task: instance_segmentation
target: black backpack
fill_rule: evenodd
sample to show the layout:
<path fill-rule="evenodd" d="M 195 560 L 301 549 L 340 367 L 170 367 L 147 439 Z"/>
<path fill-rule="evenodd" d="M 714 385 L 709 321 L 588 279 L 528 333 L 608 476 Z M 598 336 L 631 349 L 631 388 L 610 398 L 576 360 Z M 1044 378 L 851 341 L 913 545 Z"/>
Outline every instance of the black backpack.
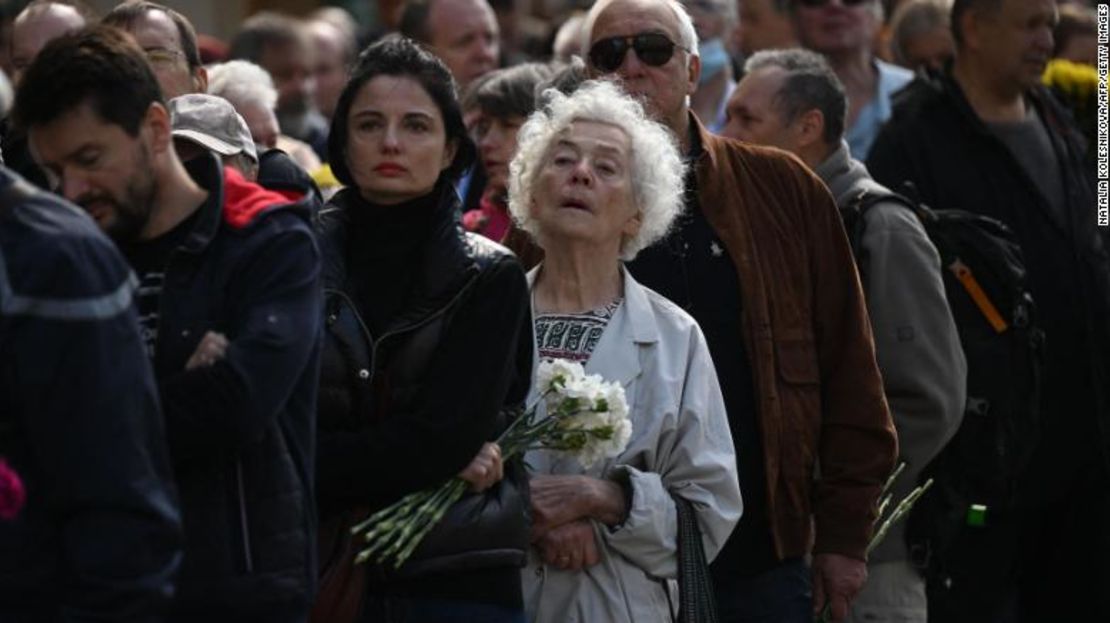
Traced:
<path fill-rule="evenodd" d="M 841 212 L 857 261 L 863 262 L 861 243 L 867 211 L 879 202 L 894 202 L 914 212 L 939 253 L 946 294 L 967 362 L 967 399 L 962 425 L 940 454 L 923 469 L 921 480 L 934 479 L 932 489 L 918 501 L 907 521 L 907 541 L 914 562 L 926 577 L 931 621 L 985 621 L 1015 577 L 1019 544 L 1015 513 L 1020 503 L 1015 486 L 1038 441 L 1040 385 L 1043 371 L 1043 333 L 1037 324 L 1035 304 L 1026 284 L 1026 270 L 1020 246 L 1010 229 L 998 220 L 961 210 L 933 210 L 906 196 L 888 192 L 865 192 Z"/>

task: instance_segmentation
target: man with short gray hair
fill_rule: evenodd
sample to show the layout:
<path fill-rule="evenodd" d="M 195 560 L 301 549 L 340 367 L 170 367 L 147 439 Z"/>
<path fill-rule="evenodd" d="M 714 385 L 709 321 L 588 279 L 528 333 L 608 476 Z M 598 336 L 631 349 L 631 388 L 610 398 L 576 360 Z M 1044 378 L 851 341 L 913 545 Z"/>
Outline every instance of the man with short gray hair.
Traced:
<path fill-rule="evenodd" d="M 962 419 L 966 388 L 966 362 L 942 281 L 939 255 L 915 214 L 895 201 L 878 201 L 864 212 L 858 252 L 860 276 L 865 292 L 884 388 L 898 434 L 901 458 L 908 466 L 890 490 L 895 500 L 902 500 L 915 487 L 922 471 L 957 430 Z M 782 148 L 797 155 L 825 181 L 844 214 L 858 209 L 865 197 L 881 197 L 892 193 L 872 180 L 863 164 L 851 157 L 843 137 L 847 104 L 842 85 L 823 56 L 801 49 L 759 52 L 747 61 L 744 76 L 730 100 L 726 137 Z M 869 558 L 868 582 L 852 606 L 851 621 L 927 622 L 926 583 L 911 563 L 904 535 L 904 522 L 896 525 Z"/>

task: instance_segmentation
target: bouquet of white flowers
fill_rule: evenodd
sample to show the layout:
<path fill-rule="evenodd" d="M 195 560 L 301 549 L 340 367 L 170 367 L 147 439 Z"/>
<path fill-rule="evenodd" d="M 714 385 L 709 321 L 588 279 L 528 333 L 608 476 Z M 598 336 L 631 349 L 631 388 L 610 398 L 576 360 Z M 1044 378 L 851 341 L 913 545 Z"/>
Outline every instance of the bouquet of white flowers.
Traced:
<path fill-rule="evenodd" d="M 602 459 L 616 457 L 626 447 L 632 432 L 624 391 L 618 382 L 606 382 L 598 375 L 586 375 L 581 364 L 557 359 L 542 361 L 538 368 L 536 382 L 540 392 L 536 402 L 518 416 L 497 440 L 504 461 L 532 449 L 549 449 L 573 455 L 586 468 Z M 356 557 L 355 563 L 370 561 L 399 568 L 449 509 L 465 492 L 467 483 L 456 477 L 438 487 L 413 493 L 374 514 L 351 529 L 352 534 L 363 534 L 367 545 Z M 546 406 L 546 417 L 539 417 L 537 413 L 541 402 Z"/>

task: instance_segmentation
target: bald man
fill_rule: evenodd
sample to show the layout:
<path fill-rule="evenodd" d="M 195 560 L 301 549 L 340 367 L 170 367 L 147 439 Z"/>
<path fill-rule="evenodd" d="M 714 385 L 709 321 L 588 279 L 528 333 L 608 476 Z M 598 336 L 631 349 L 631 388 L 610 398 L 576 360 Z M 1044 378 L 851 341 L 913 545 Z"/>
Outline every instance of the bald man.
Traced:
<path fill-rule="evenodd" d="M 82 9 L 67 3 L 47 1 L 43 2 L 36 1 L 29 4 L 14 20 L 12 34 L 12 52 L 13 82 L 18 87 L 23 72 L 48 42 L 64 34 L 80 29 L 88 23 L 90 16 Z"/>

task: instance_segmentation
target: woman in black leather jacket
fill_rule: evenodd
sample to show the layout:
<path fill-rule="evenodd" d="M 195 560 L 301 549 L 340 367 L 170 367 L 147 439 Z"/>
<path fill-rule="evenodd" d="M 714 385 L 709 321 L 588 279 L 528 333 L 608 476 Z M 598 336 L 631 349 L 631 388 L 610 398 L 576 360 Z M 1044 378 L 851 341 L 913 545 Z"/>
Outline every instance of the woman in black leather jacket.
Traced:
<path fill-rule="evenodd" d="M 529 541 L 524 479 L 517 463 L 501 463 L 499 449 L 491 442 L 506 425 L 506 412 L 522 403 L 530 385 L 532 339 L 527 285 L 517 261 L 502 247 L 460 229 L 454 181 L 474 160 L 449 72 L 440 61 L 407 39 L 390 39 L 363 51 L 339 100 L 329 140 L 330 163 L 345 186 L 320 213 L 319 234 L 324 259 L 327 339 L 322 362 L 318 437 L 317 494 L 321 527 L 321 584 L 314 621 L 523 621 L 519 572 Z M 452 530 L 435 530 L 400 570 L 351 564 L 351 554 L 362 545 L 349 539 L 347 527 L 411 492 L 438 485 L 456 474 L 470 483 L 473 493 L 459 503 L 480 509 Z"/>

